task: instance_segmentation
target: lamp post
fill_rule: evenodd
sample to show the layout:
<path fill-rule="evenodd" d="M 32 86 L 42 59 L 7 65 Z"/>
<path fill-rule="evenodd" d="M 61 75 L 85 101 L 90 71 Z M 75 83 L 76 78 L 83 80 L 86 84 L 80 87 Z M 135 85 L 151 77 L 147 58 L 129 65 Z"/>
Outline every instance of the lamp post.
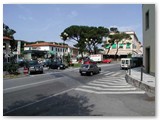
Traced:
<path fill-rule="evenodd" d="M 62 62 L 64 62 L 64 48 L 65 44 L 64 46 L 66 40 L 70 38 L 69 37 L 67 33 L 65 32 L 60 36 L 63 41 L 63 45 L 62 54 Z"/>

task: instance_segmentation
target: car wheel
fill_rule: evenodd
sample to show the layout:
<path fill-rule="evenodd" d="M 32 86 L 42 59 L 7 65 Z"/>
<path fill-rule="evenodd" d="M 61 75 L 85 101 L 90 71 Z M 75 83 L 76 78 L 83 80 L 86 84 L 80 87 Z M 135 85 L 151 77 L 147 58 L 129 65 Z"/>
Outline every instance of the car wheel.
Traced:
<path fill-rule="evenodd" d="M 93 72 L 90 72 L 90 76 L 94 75 L 93 74 Z"/>

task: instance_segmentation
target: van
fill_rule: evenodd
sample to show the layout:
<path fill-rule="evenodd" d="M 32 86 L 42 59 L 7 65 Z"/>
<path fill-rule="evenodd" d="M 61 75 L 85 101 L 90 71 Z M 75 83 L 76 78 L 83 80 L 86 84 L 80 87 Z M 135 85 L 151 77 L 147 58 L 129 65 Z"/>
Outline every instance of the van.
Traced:
<path fill-rule="evenodd" d="M 121 66 L 120 64 L 121 69 L 127 69 L 134 66 L 133 63 L 133 62 L 132 58 L 122 58 L 121 61 Z"/>

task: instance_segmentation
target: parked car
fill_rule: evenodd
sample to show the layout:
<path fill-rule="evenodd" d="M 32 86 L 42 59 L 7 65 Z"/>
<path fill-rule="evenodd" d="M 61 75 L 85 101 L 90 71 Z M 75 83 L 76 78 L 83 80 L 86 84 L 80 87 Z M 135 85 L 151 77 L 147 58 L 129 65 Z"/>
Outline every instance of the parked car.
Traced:
<path fill-rule="evenodd" d="M 51 60 L 49 59 L 44 59 L 42 63 L 43 67 L 49 67 L 50 63 L 51 65 Z"/>
<path fill-rule="evenodd" d="M 109 59 L 105 59 L 101 62 L 104 63 L 111 63 L 111 60 Z"/>
<path fill-rule="evenodd" d="M 27 65 L 26 68 L 27 66 L 30 74 L 33 73 L 43 73 L 43 66 L 40 64 L 39 64 L 37 60 L 32 60 L 27 62 Z"/>
<path fill-rule="evenodd" d="M 92 76 L 94 74 L 96 74 L 100 72 L 101 70 L 102 69 L 95 64 L 82 64 L 79 70 L 79 72 L 81 75 L 88 74 Z"/>
<path fill-rule="evenodd" d="M 90 59 L 86 59 L 88 60 L 84 60 L 84 64 L 96 64 L 98 63 Z"/>
<path fill-rule="evenodd" d="M 65 67 L 66 69 L 65 64 L 64 64 L 59 61 L 55 61 L 57 62 L 52 62 L 49 66 L 49 68 L 54 69 L 65 69 Z"/>

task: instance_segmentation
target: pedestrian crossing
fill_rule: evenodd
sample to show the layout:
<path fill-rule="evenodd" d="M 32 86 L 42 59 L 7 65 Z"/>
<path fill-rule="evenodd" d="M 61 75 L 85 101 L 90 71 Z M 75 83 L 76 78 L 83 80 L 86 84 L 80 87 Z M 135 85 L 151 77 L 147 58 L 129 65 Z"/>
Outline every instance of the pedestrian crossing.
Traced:
<path fill-rule="evenodd" d="M 146 92 L 144 91 L 143 91 L 127 83 L 126 84 L 125 78 L 117 77 L 108 76 L 108 77 L 103 78 L 95 80 L 90 82 L 85 85 L 80 86 L 74 89 L 77 91 L 80 91 L 89 93 L 100 94 L 143 94 Z"/>
<path fill-rule="evenodd" d="M 117 72 L 113 71 L 115 72 L 107 71 L 103 71 L 103 70 L 98 74 L 106 76 L 120 77 L 125 77 L 125 71 L 115 71 Z M 72 71 L 74 75 L 79 74 L 79 69 L 74 69 L 76 70 Z"/>

